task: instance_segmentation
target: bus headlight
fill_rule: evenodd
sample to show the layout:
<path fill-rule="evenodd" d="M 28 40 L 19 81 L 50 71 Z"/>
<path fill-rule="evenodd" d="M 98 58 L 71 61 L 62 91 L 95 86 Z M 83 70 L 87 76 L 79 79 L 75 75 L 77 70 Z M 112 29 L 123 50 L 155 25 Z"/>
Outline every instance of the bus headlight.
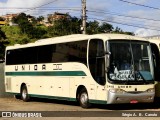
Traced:
<path fill-rule="evenodd" d="M 121 89 L 110 89 L 109 91 L 113 93 L 125 93 L 125 91 Z"/>
<path fill-rule="evenodd" d="M 147 89 L 147 92 L 152 93 L 150 92 L 155 92 L 155 89 L 153 88 L 149 88 L 151 89 Z"/>

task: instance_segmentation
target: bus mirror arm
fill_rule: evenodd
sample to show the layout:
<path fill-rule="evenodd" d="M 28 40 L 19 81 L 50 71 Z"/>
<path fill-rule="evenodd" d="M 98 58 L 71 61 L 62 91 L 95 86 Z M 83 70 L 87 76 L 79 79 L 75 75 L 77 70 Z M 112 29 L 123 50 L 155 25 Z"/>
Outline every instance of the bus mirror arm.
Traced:
<path fill-rule="evenodd" d="M 106 67 L 105 72 L 108 73 L 110 69 L 110 67 Z"/>
<path fill-rule="evenodd" d="M 109 61 L 111 53 L 112 52 L 106 51 L 105 50 L 106 60 L 106 65 L 107 69 L 106 67 L 106 72 L 108 72 L 110 68 L 109 65 L 110 67 L 110 59 Z"/>

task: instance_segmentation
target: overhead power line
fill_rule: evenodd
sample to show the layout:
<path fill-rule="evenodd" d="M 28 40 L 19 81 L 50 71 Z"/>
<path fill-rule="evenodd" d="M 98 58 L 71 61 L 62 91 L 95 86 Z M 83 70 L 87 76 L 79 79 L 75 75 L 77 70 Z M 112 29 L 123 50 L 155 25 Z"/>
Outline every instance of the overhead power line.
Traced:
<path fill-rule="evenodd" d="M 107 12 L 103 10 L 96 9 L 94 10 L 87 10 L 87 12 L 97 13 L 101 13 L 115 16 L 125 17 L 137 19 L 147 20 L 154 21 L 160 21 L 160 19 L 154 19 L 143 17 L 134 16 L 128 15 L 123 14 L 115 12 Z M 42 11 L 49 10 L 66 10 L 75 11 L 79 11 L 82 9 L 79 7 L 44 7 L 40 8 L 37 8 L 33 10 L 42 10 L 40 11 L 44 10 Z M 4 10 L 2 9 L 8 9 L 9 10 L 11 9 L 18 10 L 20 9 L 29 10 L 34 8 L 27 8 L 29 7 L 23 8 L 25 7 L 21 8 L 23 7 L 0 7 L 0 9 Z M 91 7 L 90 9 L 92 9 Z"/>
<path fill-rule="evenodd" d="M 95 10 L 97 11 L 91 10 L 87 10 L 87 12 L 98 13 L 108 14 L 111 15 L 125 17 L 132 18 L 145 20 L 158 21 L 160 21 L 160 18 L 159 20 L 157 19 L 153 19 L 142 17 L 133 16 L 127 15 L 122 14 L 113 12 L 99 11 Z"/>
<path fill-rule="evenodd" d="M 153 28 L 149 27 L 145 27 L 143 26 L 130 24 L 124 23 L 113 21 L 107 20 L 96 18 L 89 18 L 87 19 L 98 20 L 104 22 L 108 22 L 122 25 L 134 27 L 138 28 L 142 28 L 151 30 L 160 31 L 160 29 Z"/>
<path fill-rule="evenodd" d="M 123 18 L 119 18 L 113 19 L 115 18 L 111 19 L 107 17 L 108 18 L 100 17 L 100 18 L 96 16 L 96 18 L 106 20 L 107 22 L 110 21 L 118 21 L 120 23 L 135 24 L 139 26 L 142 26 L 142 22 L 144 21 L 140 21 L 136 22 L 136 20 L 125 19 Z M 95 15 L 91 13 L 87 14 L 90 16 L 91 15 Z M 158 27 L 156 26 L 150 26 L 153 27 Z"/>
<path fill-rule="evenodd" d="M 66 10 L 79 11 L 81 10 L 80 7 L 43 7 L 57 1 L 59 0 L 55 0 L 53 1 L 52 1 L 48 3 L 41 5 L 37 7 L 29 8 L 25 7 L 27 8 L 17 7 L 8 7 L 10 8 L 4 7 L 0 7 L 0 9 L 19 9 L 26 10 L 22 12 L 27 12 L 33 10 Z M 139 24 L 124 23 L 123 21 L 117 21 L 119 22 L 115 21 L 108 20 L 97 18 L 87 18 L 90 19 L 98 20 L 100 21 L 113 23 L 122 25 L 134 27 L 139 28 L 141 28 L 153 30 L 160 31 L 160 29 L 156 28 L 156 26 L 148 26 L 148 27 L 140 25 L 141 24 L 137 25 Z M 107 12 L 103 10 L 99 10 L 95 9 L 96 10 L 87 10 L 87 12 L 94 13 L 101 13 L 111 15 L 123 17 L 133 18 L 136 19 L 149 20 L 156 21 L 160 21 L 160 20 L 156 19 L 152 19 L 143 17 L 132 16 L 118 13 L 112 12 Z M 129 2 L 125 0 L 118 0 L 120 1 L 132 4 L 133 2 Z M 135 3 L 133 3 L 133 4 L 138 5 L 146 6 L 146 5 L 139 4 Z M 155 9 L 155 8 L 156 7 L 152 7 L 148 6 L 149 7 L 153 9 Z M 159 8 L 156 8 L 157 9 L 160 10 Z M 103 15 L 102 17 L 104 17 Z"/>
<path fill-rule="evenodd" d="M 31 8 L 28 10 L 22 12 L 27 12 L 41 7 L 48 5 L 54 2 L 58 1 L 59 0 L 54 0 L 52 1 L 47 3 L 36 7 Z"/>
<path fill-rule="evenodd" d="M 71 9 L 69 8 L 76 9 L 81 9 L 81 7 L 43 7 L 39 8 L 35 8 L 38 9 L 42 9 L 46 10 L 51 9 L 57 9 L 60 8 L 58 9 L 64 8 L 68 9 L 66 8 Z M 0 7 L 0 9 L 4 10 L 2 9 L 9 9 L 7 10 L 14 9 L 27 9 L 25 10 L 30 9 L 34 9 L 30 7 L 25 7 L 27 8 L 23 7 Z"/>
<path fill-rule="evenodd" d="M 150 6 L 141 4 L 136 3 L 127 1 L 125 0 L 119 0 L 119 1 L 131 4 L 139 6 L 148 8 L 153 9 L 160 10 L 160 8 Z"/>
<path fill-rule="evenodd" d="M 52 10 L 61 11 L 70 11 L 81 12 L 81 8 L 79 7 L 43 7 L 41 8 L 37 8 L 33 10 L 36 11 L 54 11 Z M 25 10 L 29 10 L 33 8 L 27 8 L 29 7 L 24 8 L 18 7 L 0 7 L 0 11 L 1 9 L 4 10 L 4 9 L 11 10 L 22 10 L 20 9 Z"/>

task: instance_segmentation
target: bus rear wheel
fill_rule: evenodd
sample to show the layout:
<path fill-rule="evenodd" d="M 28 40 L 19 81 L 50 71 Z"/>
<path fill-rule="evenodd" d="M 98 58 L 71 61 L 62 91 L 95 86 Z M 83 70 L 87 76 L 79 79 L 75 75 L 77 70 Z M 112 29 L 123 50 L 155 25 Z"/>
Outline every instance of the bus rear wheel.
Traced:
<path fill-rule="evenodd" d="M 24 85 L 21 90 L 21 99 L 25 102 L 29 101 L 29 98 L 31 97 L 29 97 L 26 85 Z"/>
<path fill-rule="evenodd" d="M 82 89 L 79 94 L 79 99 L 78 97 L 80 105 L 82 108 L 89 108 L 91 105 L 89 102 L 88 94 L 86 90 L 87 89 Z"/>

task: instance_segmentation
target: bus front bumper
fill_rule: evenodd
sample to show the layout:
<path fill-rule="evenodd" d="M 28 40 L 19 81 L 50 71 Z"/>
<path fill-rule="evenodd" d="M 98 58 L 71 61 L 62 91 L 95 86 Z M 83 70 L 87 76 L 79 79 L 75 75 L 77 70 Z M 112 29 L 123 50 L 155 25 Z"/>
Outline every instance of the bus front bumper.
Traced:
<path fill-rule="evenodd" d="M 131 92 L 117 93 L 110 91 L 108 91 L 108 98 L 107 103 L 110 104 L 126 103 L 146 103 L 153 102 L 154 100 L 155 93 L 154 91 L 152 92 L 146 92 L 148 91 L 140 92 Z"/>

